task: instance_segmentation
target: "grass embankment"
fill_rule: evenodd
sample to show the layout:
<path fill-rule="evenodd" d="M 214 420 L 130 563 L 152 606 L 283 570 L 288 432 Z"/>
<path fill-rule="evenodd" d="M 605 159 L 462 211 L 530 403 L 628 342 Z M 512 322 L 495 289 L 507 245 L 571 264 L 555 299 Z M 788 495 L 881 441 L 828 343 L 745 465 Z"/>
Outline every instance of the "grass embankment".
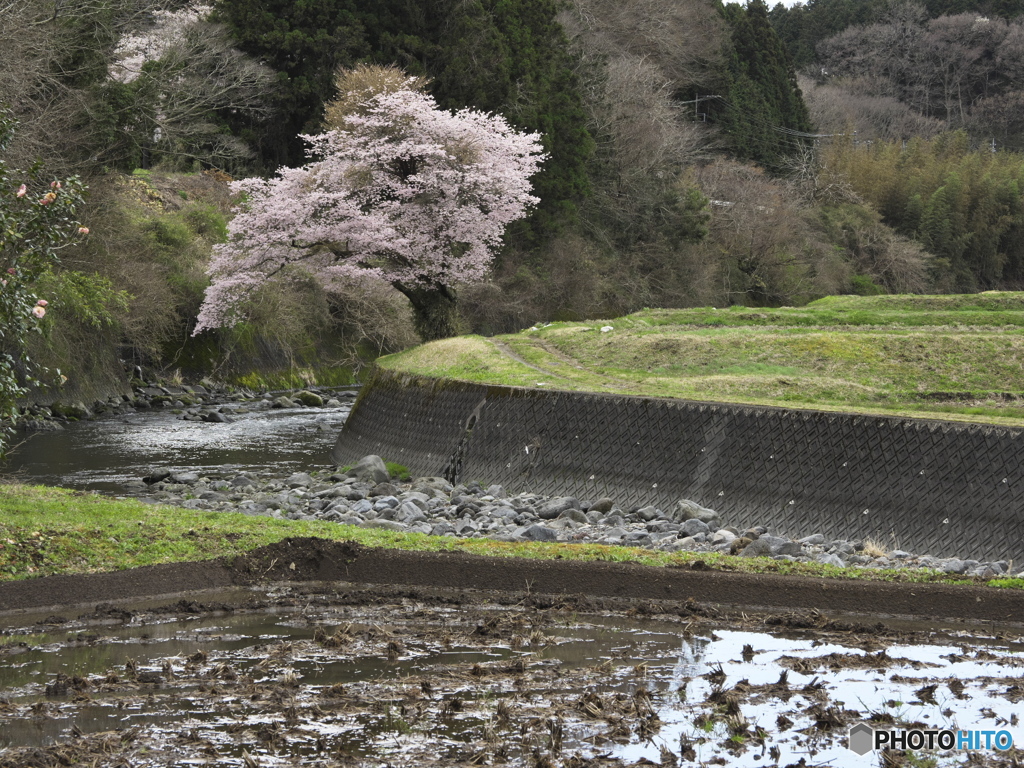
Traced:
<path fill-rule="evenodd" d="M 782 562 L 764 558 L 744 558 L 705 553 L 663 553 L 643 549 L 589 544 L 499 542 L 486 539 L 459 539 L 354 527 L 325 522 L 293 521 L 231 513 L 198 511 L 103 497 L 61 489 L 0 484 L 0 582 L 54 574 L 78 574 L 118 570 L 161 563 L 199 561 L 240 554 L 293 536 L 355 541 L 365 546 L 424 551 L 453 551 L 492 556 L 574 560 L 628 562 L 661 567 L 696 567 L 730 571 L 910 582 L 983 583 L 925 570 L 876 570 L 841 568 L 815 563 Z M 998 579 L 987 582 L 990 586 L 1024 588 L 1023 579 Z"/>
<path fill-rule="evenodd" d="M 829 297 L 800 308 L 754 309 L 742 307 L 642 311 L 616 320 L 556 323 L 490 339 L 470 336 L 435 342 L 378 360 L 382 367 L 424 375 L 526 387 L 598 392 L 991 423 L 1024 427 L 1024 293 L 995 292 L 973 295 L 923 296 Z"/>

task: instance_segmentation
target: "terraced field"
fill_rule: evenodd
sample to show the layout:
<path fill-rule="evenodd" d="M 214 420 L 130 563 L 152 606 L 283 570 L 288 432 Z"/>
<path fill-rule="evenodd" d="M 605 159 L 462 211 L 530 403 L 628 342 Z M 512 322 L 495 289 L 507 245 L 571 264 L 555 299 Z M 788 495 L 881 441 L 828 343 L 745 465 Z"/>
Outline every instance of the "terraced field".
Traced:
<path fill-rule="evenodd" d="M 494 338 L 465 336 L 424 345 L 380 360 L 380 366 L 420 374 L 507 385 L 676 398 L 1024 425 L 1024 292 L 991 292 L 972 295 L 921 296 L 829 297 L 800 308 L 755 309 L 743 307 L 643 311 L 615 320 L 549 324 Z"/>

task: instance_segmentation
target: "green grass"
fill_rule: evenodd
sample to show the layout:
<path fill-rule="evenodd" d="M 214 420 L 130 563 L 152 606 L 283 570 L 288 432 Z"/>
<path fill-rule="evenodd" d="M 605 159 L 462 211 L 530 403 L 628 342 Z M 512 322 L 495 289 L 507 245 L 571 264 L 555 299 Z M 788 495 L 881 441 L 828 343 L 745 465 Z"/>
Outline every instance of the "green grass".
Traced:
<path fill-rule="evenodd" d="M 754 309 L 742 307 L 675 310 L 648 309 L 616 320 L 552 324 L 493 339 L 462 337 L 435 342 L 380 359 L 381 367 L 423 375 L 506 385 L 803 408 L 1024 426 L 1024 293 L 999 292 L 974 295 L 830 297 L 801 308 Z"/>
<path fill-rule="evenodd" d="M 817 577 L 908 582 L 979 583 L 929 570 L 887 570 L 843 568 L 816 563 L 785 562 L 764 558 L 740 558 L 717 553 L 669 553 L 633 548 L 584 543 L 500 542 L 482 538 L 460 539 L 355 527 L 326 522 L 294 521 L 232 513 L 198 511 L 110 498 L 63 489 L 9 484 L 0 487 L 0 581 L 59 574 L 78 574 L 118 570 L 161 563 L 199 561 L 240 554 L 293 536 L 354 541 L 365 546 L 418 551 L 455 551 L 481 555 L 559 560 L 628 562 L 658 567 L 688 567 L 699 561 L 704 567 L 724 571 L 788 574 Z M 998 579 L 988 583 L 1005 588 L 1024 588 L 1024 579 Z"/>

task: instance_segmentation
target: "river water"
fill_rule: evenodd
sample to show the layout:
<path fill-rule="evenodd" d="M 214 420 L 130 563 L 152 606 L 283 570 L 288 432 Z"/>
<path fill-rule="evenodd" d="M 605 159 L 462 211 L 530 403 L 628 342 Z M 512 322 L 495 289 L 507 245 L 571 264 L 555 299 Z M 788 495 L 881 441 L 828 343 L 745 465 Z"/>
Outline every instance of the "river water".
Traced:
<path fill-rule="evenodd" d="M 123 492 L 126 481 L 137 480 L 156 467 L 177 471 L 192 470 L 208 476 L 229 476 L 245 471 L 267 474 L 286 474 L 331 466 L 330 452 L 350 409 L 350 403 L 339 407 L 273 409 L 248 403 L 222 405 L 237 421 L 223 424 L 184 420 L 169 409 L 157 409 L 70 423 L 64 430 L 26 435 L 1 472 L 25 482 L 109 493 Z"/>

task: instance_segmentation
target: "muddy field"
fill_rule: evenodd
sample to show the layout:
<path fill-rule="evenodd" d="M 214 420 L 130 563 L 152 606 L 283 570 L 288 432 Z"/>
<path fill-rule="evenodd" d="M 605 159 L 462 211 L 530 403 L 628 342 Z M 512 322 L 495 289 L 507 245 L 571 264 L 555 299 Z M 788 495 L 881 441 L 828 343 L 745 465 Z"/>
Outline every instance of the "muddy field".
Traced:
<path fill-rule="evenodd" d="M 655 600 L 371 585 L 334 581 L 234 587 L 168 603 L 102 605 L 74 613 L 7 614 L 0 638 L 0 766 L 412 766 L 497 765 L 570 768 L 653 765 L 808 766 L 951 765 L 1018 766 L 1024 759 L 1020 752 L 853 753 L 845 746 L 848 725 L 1008 729 L 1023 746 L 1017 715 L 1024 697 L 1024 642 L 1014 629 L 842 620 L 812 610 L 750 613 L 692 600 Z"/>

